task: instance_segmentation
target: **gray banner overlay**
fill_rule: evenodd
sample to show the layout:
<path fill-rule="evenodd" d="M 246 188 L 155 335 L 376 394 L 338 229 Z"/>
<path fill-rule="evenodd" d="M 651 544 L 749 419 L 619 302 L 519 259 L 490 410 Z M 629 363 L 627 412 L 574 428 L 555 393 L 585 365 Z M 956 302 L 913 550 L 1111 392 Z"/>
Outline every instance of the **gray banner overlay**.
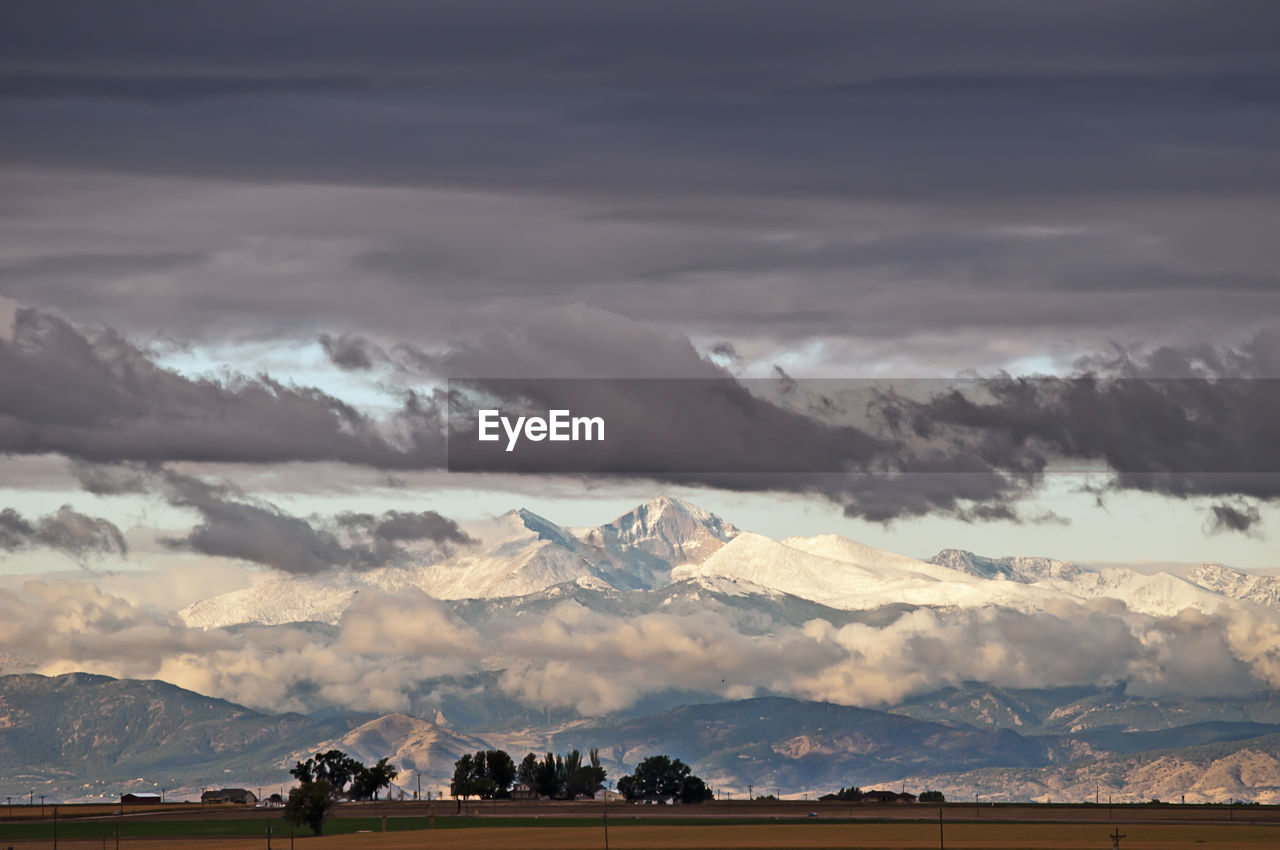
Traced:
<path fill-rule="evenodd" d="M 1007 378 L 963 380 L 513 379 L 455 379 L 449 381 L 448 468 L 453 471 L 638 474 L 881 474 L 1112 472 L 1133 476 L 1238 475 L 1280 472 L 1280 381 L 1272 379 L 1187 379 Z"/>

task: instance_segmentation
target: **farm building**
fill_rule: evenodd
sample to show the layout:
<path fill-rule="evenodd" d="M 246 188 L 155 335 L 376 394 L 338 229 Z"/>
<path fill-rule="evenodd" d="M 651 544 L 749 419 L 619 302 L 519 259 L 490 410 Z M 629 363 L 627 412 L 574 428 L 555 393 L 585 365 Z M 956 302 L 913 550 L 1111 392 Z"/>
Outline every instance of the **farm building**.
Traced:
<path fill-rule="evenodd" d="M 538 798 L 538 794 L 533 788 L 522 782 L 511 789 L 511 795 L 512 799 L 521 800 L 530 800 Z"/>
<path fill-rule="evenodd" d="M 161 795 L 153 793 L 126 793 L 121 796 L 120 800 L 121 804 L 158 804 L 162 802 Z"/>
<path fill-rule="evenodd" d="M 879 803 L 915 803 L 917 799 L 916 795 L 904 792 L 904 793 L 889 791 L 872 790 L 862 792 L 862 802 Z"/>
<path fill-rule="evenodd" d="M 242 788 L 225 788 L 216 790 L 207 790 L 202 793 L 200 801 L 204 804 L 241 804 L 252 805 L 257 803 L 257 796 L 252 792 Z"/>

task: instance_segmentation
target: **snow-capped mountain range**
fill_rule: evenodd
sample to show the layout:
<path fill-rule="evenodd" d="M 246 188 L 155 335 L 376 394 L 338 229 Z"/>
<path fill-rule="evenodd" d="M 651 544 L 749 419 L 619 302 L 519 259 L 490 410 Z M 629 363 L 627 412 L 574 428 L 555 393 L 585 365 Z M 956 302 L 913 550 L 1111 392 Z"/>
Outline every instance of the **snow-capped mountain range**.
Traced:
<path fill-rule="evenodd" d="M 837 535 L 775 539 L 740 530 L 714 514 L 682 500 L 659 497 L 597 528 L 567 528 L 522 508 L 464 527 L 477 542 L 439 560 L 414 566 L 276 578 L 195 603 L 178 613 L 188 625 L 207 629 L 245 624 L 336 623 L 362 590 L 395 593 L 412 589 L 442 600 L 509 599 L 541 594 L 565 584 L 598 591 L 653 591 L 688 585 L 736 595 L 789 596 L 843 611 L 865 611 L 891 605 L 966 608 L 1000 606 L 1028 612 L 1042 610 L 1056 602 L 1113 598 L 1137 613 L 1166 617 L 1188 608 L 1207 613 L 1235 600 L 1280 609 L 1280 577 L 1249 574 L 1216 564 L 1202 564 L 1184 579 L 1168 573 L 1149 574 L 1118 567 L 1093 570 L 1043 557 L 985 557 L 951 548 L 923 561 L 870 547 Z"/>

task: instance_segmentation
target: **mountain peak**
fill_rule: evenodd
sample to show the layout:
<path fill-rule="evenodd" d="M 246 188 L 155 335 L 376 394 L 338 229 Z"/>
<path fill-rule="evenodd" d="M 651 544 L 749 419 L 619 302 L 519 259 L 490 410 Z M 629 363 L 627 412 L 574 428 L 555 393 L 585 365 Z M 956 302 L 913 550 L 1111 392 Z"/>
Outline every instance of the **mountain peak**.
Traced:
<path fill-rule="evenodd" d="M 703 508 L 677 498 L 662 496 L 643 503 L 609 523 L 589 532 L 586 539 L 594 545 L 600 545 L 609 550 L 624 548 L 643 551 L 665 563 L 668 568 L 688 563 L 700 563 L 739 533 L 736 527 Z"/>
<path fill-rule="evenodd" d="M 572 535 L 565 529 L 552 521 L 524 507 L 503 513 L 497 518 L 500 524 L 517 531 L 522 534 L 526 531 L 531 532 L 540 540 L 546 540 L 569 549 L 575 548 Z"/>

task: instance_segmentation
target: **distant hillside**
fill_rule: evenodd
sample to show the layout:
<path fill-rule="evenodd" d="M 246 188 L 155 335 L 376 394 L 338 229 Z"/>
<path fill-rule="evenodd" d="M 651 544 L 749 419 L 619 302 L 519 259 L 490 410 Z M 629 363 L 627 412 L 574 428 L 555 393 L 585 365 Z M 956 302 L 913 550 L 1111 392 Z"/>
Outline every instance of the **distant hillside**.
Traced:
<path fill-rule="evenodd" d="M 1237 697 L 1193 697 L 1169 696 L 1154 698 L 1128 695 L 1123 686 L 1105 688 L 1083 687 L 1044 689 L 1006 689 L 982 683 L 968 683 L 962 687 L 951 687 L 914 697 L 888 709 L 894 713 L 965 728 L 1011 728 L 1023 734 L 1055 734 L 1087 737 L 1092 731 L 1143 732 L 1174 729 L 1201 723 L 1280 724 L 1280 692 L 1272 691 Z"/>
<path fill-rule="evenodd" d="M 297 714 L 266 715 L 223 700 L 206 697 L 160 681 L 122 680 L 80 672 L 53 677 L 30 674 L 0 676 L 0 780 L 65 799 L 104 795 L 111 798 L 128 789 L 198 789 L 207 785 L 277 783 L 287 776 L 282 766 L 287 755 L 320 741 L 341 736 L 363 718 L 333 717 L 318 719 Z"/>
<path fill-rule="evenodd" d="M 614 722 L 582 723 L 558 733 L 554 739 L 558 748 L 598 746 L 604 759 L 627 771 L 647 755 L 663 751 L 693 764 L 712 785 L 730 787 L 830 788 L 861 783 L 877 776 L 939 771 L 959 764 L 971 767 L 1040 765 L 1079 758 L 1096 752 L 1086 745 L 1059 737 L 1027 738 L 1012 731 L 960 729 L 879 711 L 779 698 L 762 698 L 743 701 L 687 706 L 648 717 Z"/>
<path fill-rule="evenodd" d="M 1092 801 L 1096 796 L 1105 804 L 1109 797 L 1118 802 L 1145 802 L 1153 798 L 1169 802 L 1208 802 L 1251 801 L 1269 804 L 1280 803 L 1280 735 L 1275 734 L 1249 739 L 1083 760 L 1075 763 L 1037 768 L 994 768 L 938 775 L 885 773 L 877 778 L 882 781 L 904 782 L 910 787 L 940 790 L 950 799 L 972 799 L 975 793 L 989 801 L 1026 800 L 1061 802 Z"/>

